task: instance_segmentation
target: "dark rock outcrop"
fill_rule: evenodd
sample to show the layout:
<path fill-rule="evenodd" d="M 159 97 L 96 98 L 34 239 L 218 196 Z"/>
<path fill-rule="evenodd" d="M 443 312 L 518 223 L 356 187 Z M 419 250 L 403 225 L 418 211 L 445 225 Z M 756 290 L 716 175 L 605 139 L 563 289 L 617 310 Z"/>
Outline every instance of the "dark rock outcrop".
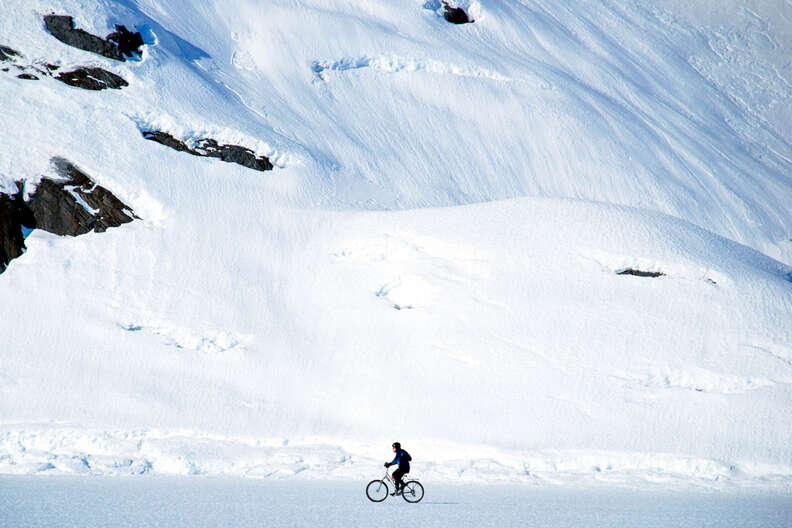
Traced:
<path fill-rule="evenodd" d="M 54 76 L 55 79 L 68 85 L 84 89 L 96 91 L 107 89 L 119 89 L 128 85 L 127 81 L 118 75 L 98 67 L 79 67 L 67 72 L 62 72 Z M 5 46 L 0 46 L 0 60 L 9 62 L 8 66 L 2 67 L 0 71 L 18 73 L 15 77 L 25 80 L 38 80 L 42 78 L 53 76 L 60 66 L 51 63 L 39 61 L 26 64 L 16 59 L 22 55 L 18 52 Z"/>
<path fill-rule="evenodd" d="M 273 170 L 273 165 L 266 156 L 257 157 L 253 151 L 247 148 L 236 145 L 220 144 L 212 138 L 202 138 L 196 141 L 194 147 L 190 147 L 184 142 L 165 132 L 159 131 L 141 131 L 145 139 L 152 140 L 178 151 L 198 156 L 218 158 L 226 162 L 236 163 L 245 167 L 260 171 Z"/>
<path fill-rule="evenodd" d="M 105 39 L 91 34 L 81 29 L 76 29 L 72 16 L 58 15 L 46 15 L 43 20 L 47 29 L 55 38 L 66 44 L 79 49 L 95 53 L 114 60 L 123 61 L 128 57 L 141 53 L 140 47 L 144 44 L 140 32 L 132 33 L 123 26 L 116 25 L 116 31 L 108 35 Z"/>
<path fill-rule="evenodd" d="M 130 32 L 124 25 L 116 25 L 115 27 L 116 31 L 107 35 L 106 40 L 115 43 L 123 56 L 129 57 L 142 54 L 141 48 L 144 44 L 141 33 L 139 32 Z"/>
<path fill-rule="evenodd" d="M 19 56 L 20 54 L 19 52 L 9 47 L 0 45 L 0 61 L 9 61 L 13 59 L 13 57 Z"/>
<path fill-rule="evenodd" d="M 649 277 L 654 278 L 666 275 L 662 272 L 644 271 L 631 268 L 628 268 L 617 272 L 618 275 L 629 275 L 641 277 Z"/>
<path fill-rule="evenodd" d="M 11 260 L 22 255 L 25 250 L 24 240 L 21 228 L 24 224 L 27 228 L 32 222 L 32 216 L 22 200 L 22 194 L 19 192 L 13 195 L 0 194 L 0 274 L 4 271 Z"/>
<path fill-rule="evenodd" d="M 34 228 L 39 228 L 55 234 L 76 236 L 90 231 L 103 232 L 112 227 L 116 227 L 137 218 L 128 206 L 123 203 L 104 187 L 97 185 L 84 173 L 68 160 L 61 158 L 53 158 L 52 162 L 56 172 L 62 180 L 42 179 L 27 204 L 35 220 Z"/>
<path fill-rule="evenodd" d="M 43 178 L 27 201 L 23 200 L 23 184 L 17 183 L 18 191 L 15 195 L 0 194 L 0 273 L 6 269 L 8 262 L 22 254 L 25 250 L 22 228 L 41 229 L 59 235 L 77 236 L 91 231 L 103 232 L 112 227 L 116 227 L 138 218 L 128 207 L 105 188 L 94 183 L 91 178 L 66 159 L 53 157 L 52 162 L 58 178 Z"/>
<path fill-rule="evenodd" d="M 71 86 L 97 91 L 109 88 L 112 89 L 119 89 L 129 84 L 118 75 L 97 67 L 81 67 L 68 72 L 62 72 L 55 77 L 55 79 Z"/>
<path fill-rule="evenodd" d="M 449 22 L 455 24 L 461 24 L 472 23 L 473 21 L 464 9 L 460 7 L 454 6 L 445 1 L 443 3 L 443 17 Z"/>

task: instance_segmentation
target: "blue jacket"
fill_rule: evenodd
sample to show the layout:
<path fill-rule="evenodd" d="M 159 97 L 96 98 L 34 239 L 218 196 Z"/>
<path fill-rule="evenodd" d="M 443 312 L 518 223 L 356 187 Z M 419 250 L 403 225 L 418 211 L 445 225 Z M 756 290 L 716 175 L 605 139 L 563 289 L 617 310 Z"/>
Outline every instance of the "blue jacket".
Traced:
<path fill-rule="evenodd" d="M 409 462 L 411 461 L 411 457 L 404 449 L 398 449 L 394 459 L 391 463 L 391 465 L 397 465 L 401 468 L 409 468 Z"/>

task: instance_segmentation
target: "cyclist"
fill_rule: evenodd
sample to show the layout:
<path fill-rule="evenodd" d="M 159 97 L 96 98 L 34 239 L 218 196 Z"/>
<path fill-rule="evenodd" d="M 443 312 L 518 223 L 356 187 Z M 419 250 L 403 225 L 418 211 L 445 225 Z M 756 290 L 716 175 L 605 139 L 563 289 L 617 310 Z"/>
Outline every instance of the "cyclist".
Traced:
<path fill-rule="evenodd" d="M 406 451 L 401 448 L 401 444 L 398 442 L 394 442 L 392 446 L 395 457 L 392 462 L 387 462 L 383 465 L 387 468 L 393 465 L 398 465 L 398 469 L 392 473 L 392 478 L 396 486 L 396 490 L 391 495 L 400 495 L 405 484 L 402 479 L 405 474 L 409 473 L 411 457 Z"/>

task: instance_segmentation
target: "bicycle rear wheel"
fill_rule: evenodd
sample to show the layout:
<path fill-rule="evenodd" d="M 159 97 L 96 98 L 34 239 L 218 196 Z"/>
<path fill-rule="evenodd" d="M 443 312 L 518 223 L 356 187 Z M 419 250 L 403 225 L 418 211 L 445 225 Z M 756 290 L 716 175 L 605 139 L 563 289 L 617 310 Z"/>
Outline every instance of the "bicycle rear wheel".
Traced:
<path fill-rule="evenodd" d="M 424 494 L 424 488 L 419 482 L 415 481 L 406 482 L 402 491 L 402 496 L 404 500 L 410 503 L 417 503 L 423 498 Z"/>
<path fill-rule="evenodd" d="M 366 494 L 369 500 L 376 502 L 382 502 L 387 498 L 389 491 L 388 485 L 382 480 L 373 480 L 367 485 L 366 490 Z"/>

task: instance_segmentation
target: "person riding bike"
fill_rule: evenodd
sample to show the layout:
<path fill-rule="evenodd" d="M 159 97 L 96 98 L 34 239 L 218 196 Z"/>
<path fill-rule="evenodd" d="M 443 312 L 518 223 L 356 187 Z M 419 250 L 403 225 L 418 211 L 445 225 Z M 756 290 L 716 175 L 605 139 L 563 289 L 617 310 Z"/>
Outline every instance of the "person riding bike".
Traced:
<path fill-rule="evenodd" d="M 398 465 L 397 470 L 393 472 L 392 477 L 397 489 L 391 495 L 400 495 L 405 484 L 402 479 L 405 474 L 409 473 L 411 457 L 406 451 L 401 448 L 401 444 L 398 442 L 394 442 L 392 446 L 395 456 L 392 462 L 386 463 L 383 465 L 387 468 L 393 465 Z"/>

